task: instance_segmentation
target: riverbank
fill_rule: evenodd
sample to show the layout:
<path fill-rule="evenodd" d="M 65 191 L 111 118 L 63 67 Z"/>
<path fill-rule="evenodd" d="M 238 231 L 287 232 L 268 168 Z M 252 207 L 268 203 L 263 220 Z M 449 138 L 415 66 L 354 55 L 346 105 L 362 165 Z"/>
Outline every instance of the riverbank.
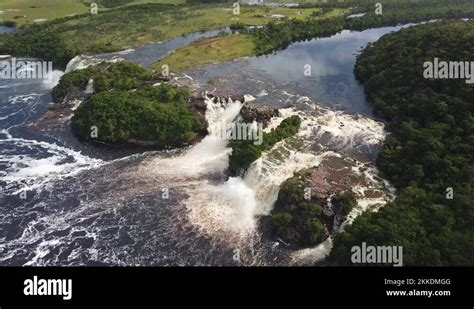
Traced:
<path fill-rule="evenodd" d="M 359 56 L 355 69 L 356 76 L 364 85 L 370 101 L 378 115 L 386 119 L 391 134 L 377 160 L 377 167 L 396 187 L 399 193 L 397 199 L 376 213 L 365 213 L 335 239 L 333 252 L 329 261 L 336 265 L 353 265 L 350 249 L 364 242 L 376 245 L 396 244 L 403 247 L 403 266 L 464 266 L 473 265 L 474 235 L 474 217 L 472 213 L 474 202 L 474 193 L 472 189 L 474 165 L 474 118 L 473 85 L 465 82 L 470 78 L 461 74 L 446 79 L 430 78 L 424 74 L 427 62 L 431 62 L 438 57 L 448 60 L 454 59 L 471 60 L 474 53 L 474 21 L 450 21 L 424 24 L 389 34 L 364 50 Z"/>
<path fill-rule="evenodd" d="M 470 18 L 474 17 L 474 8 L 463 3 L 445 7 L 438 4 L 428 8 L 415 3 L 403 3 L 388 7 L 392 10 L 382 15 L 377 15 L 370 11 L 355 18 L 343 18 L 348 15 L 342 10 L 337 11 L 337 9 L 324 13 L 312 15 L 304 19 L 291 19 L 262 27 L 243 30 L 246 35 L 235 35 L 230 38 L 218 37 L 187 46 L 151 65 L 160 71 L 163 64 L 169 64 L 172 72 L 180 72 L 191 68 L 209 64 L 214 64 L 251 56 L 265 55 L 283 49 L 296 42 L 331 36 L 343 30 L 351 30 L 362 31 L 366 29 L 378 27 L 395 26 L 405 23 L 415 23 L 438 19 L 451 19 Z M 252 51 L 249 50 L 252 45 Z"/>
<path fill-rule="evenodd" d="M 158 72 L 162 72 L 162 65 L 168 65 L 170 72 L 179 73 L 192 68 L 229 61 L 254 55 L 255 44 L 251 35 L 228 35 L 202 39 L 192 43 L 185 47 L 178 49 L 165 58 L 151 65 Z"/>
<path fill-rule="evenodd" d="M 238 14 L 234 14 L 232 4 L 194 5 L 150 4 L 143 4 L 108 10 L 95 15 L 85 14 L 67 17 L 51 22 L 40 23 L 23 28 L 16 36 L 8 36 L 0 38 L 0 49 L 15 56 L 30 56 L 54 62 L 55 67 L 62 68 L 75 56 L 83 54 L 94 54 L 110 52 L 115 52 L 153 43 L 166 41 L 192 33 L 225 28 L 235 23 L 240 22 L 248 26 L 264 25 L 270 22 L 281 22 L 279 17 L 301 19 L 306 18 L 315 12 L 319 12 L 321 8 L 286 8 L 255 6 L 241 6 Z M 339 9 L 340 15 L 344 14 L 345 10 Z M 21 47 L 26 45 L 31 47 L 27 50 Z"/>

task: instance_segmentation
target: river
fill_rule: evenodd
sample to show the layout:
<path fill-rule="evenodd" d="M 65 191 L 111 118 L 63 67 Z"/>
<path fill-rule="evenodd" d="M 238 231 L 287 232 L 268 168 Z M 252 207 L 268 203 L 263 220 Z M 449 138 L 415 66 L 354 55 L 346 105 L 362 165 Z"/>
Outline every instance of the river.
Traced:
<path fill-rule="evenodd" d="M 230 151 L 225 141 L 219 139 L 212 132 L 199 144 L 178 152 L 149 152 L 112 159 L 97 155 L 57 136 L 33 132 L 22 127 L 44 115 L 51 101 L 50 92 L 63 73 L 56 70 L 54 81 L 50 84 L 29 80 L 0 80 L 0 182 L 3 192 L 0 209 L 0 265 L 290 265 L 322 260 L 331 248 L 330 239 L 316 248 L 292 251 L 268 232 L 268 215 L 277 196 L 280 184 L 301 168 L 340 161 L 352 170 L 358 178 L 354 186 L 359 204 L 342 228 L 363 211 L 375 210 L 393 197 L 393 188 L 377 174 L 372 162 L 382 145 L 385 135 L 383 124 L 371 118 L 372 110 L 365 100 L 363 89 L 354 78 L 353 69 L 356 54 L 361 47 L 400 27 L 386 27 L 357 32 L 343 31 L 331 37 L 291 44 L 287 49 L 268 56 L 256 57 L 189 70 L 183 80 L 189 80 L 210 91 L 217 86 L 220 93 L 231 92 L 246 94 L 255 106 L 266 105 L 282 108 L 280 117 L 272 121 L 271 128 L 288 115 L 299 114 L 303 119 L 302 128 L 296 136 L 278 144 L 252 165 L 244 177 L 226 179 L 225 173 Z M 114 54 L 77 58 L 68 65 L 69 71 L 99 60 L 123 58 L 148 66 L 179 46 L 183 46 L 200 37 L 216 35 L 214 31 Z M 207 99 L 208 109 L 206 116 L 210 124 L 226 119 L 231 122 L 241 109 L 241 102 L 216 103 Z M 382 197 L 370 199 L 363 195 L 367 188 L 380 191 Z M 304 76 L 304 65 L 311 65 L 311 76 Z"/>

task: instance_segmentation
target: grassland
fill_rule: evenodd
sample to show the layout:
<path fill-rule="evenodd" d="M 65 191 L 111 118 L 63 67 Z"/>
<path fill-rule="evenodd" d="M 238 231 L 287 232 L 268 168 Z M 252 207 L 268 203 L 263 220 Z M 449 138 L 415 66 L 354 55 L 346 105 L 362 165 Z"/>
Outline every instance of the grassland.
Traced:
<path fill-rule="evenodd" d="M 89 10 L 80 0 L 2 0 L 0 3 L 0 21 L 13 21 L 20 25 L 25 24 L 33 23 L 37 20 L 49 20 L 70 15 L 85 13 Z"/>
<path fill-rule="evenodd" d="M 50 20 L 67 16 L 91 12 L 90 9 L 84 0 L 0 0 L 0 23 L 6 21 L 14 21 L 19 25 L 28 24 Z M 183 4 L 186 0 L 137 0 L 126 5 L 152 3 Z M 107 9 L 101 8 L 102 11 Z"/>
<path fill-rule="evenodd" d="M 159 6 L 155 5 L 135 6 L 111 10 L 105 10 L 94 16 L 87 14 L 68 19 L 62 22 L 52 24 L 48 23 L 35 30 L 38 36 L 44 33 L 54 33 L 58 35 L 64 46 L 79 53 L 90 53 L 112 51 L 135 47 L 145 44 L 168 40 L 194 32 L 223 28 L 237 22 L 242 22 L 248 25 L 263 25 L 276 19 L 274 15 L 283 15 L 289 18 L 304 19 L 320 8 L 293 9 L 289 8 L 271 8 L 251 6 L 242 6 L 239 16 L 232 14 L 232 3 L 223 5 L 200 5 L 196 6 L 178 5 Z M 70 8 L 69 11 L 63 10 L 61 14 L 72 13 L 74 9 Z M 78 13 L 82 8 L 80 3 L 76 1 Z M 37 13 L 33 18 L 48 17 Z M 338 10 L 330 13 L 342 14 L 343 10 Z M 63 0 L 67 2 L 76 0 Z M 2 7 L 8 7 L 4 3 Z M 32 4 L 32 0 L 27 1 Z M 47 10 L 46 6 L 43 11 Z"/>
<path fill-rule="evenodd" d="M 4 53 L 14 55 L 18 57 L 35 57 L 53 62 L 57 68 L 63 68 L 72 57 L 81 54 L 92 54 L 118 51 L 158 42 L 170 40 L 194 32 L 200 32 L 208 30 L 221 29 L 236 23 L 240 23 L 249 26 L 261 26 L 273 21 L 280 24 L 285 20 L 294 19 L 302 21 L 308 18 L 317 19 L 344 15 L 350 9 L 335 9 L 325 14 L 321 13 L 320 8 L 285 8 L 241 5 L 240 14 L 233 14 L 233 3 L 219 4 L 202 4 L 198 5 L 150 3 L 140 5 L 130 5 L 114 9 L 100 9 L 98 15 L 93 15 L 87 12 L 83 14 L 60 19 L 54 22 L 48 21 L 25 28 L 14 36 L 6 36 L 0 37 L 0 48 Z M 242 56 L 248 55 L 247 48 L 238 49 Z M 228 59 L 238 56 L 233 54 L 221 58 Z M 63 0 L 66 1 L 77 1 L 75 5 L 83 5 L 77 0 Z M 33 0 L 20 0 L 30 4 Z M 181 0 L 158 0 L 162 1 L 183 1 Z M 47 17 L 40 15 L 35 15 L 35 17 Z M 217 57 L 216 62 L 222 60 Z M 48 10 L 44 6 L 43 11 Z"/>
<path fill-rule="evenodd" d="M 154 64 L 151 66 L 159 72 L 164 64 L 169 66 L 171 72 L 180 72 L 190 68 L 200 66 L 223 62 L 232 60 L 248 56 L 252 56 L 254 52 L 255 46 L 252 35 L 228 35 L 226 36 L 222 36 L 209 38 L 197 41 L 185 47 L 178 49 L 173 53 L 164 59 Z"/>
<path fill-rule="evenodd" d="M 177 50 L 174 53 L 152 65 L 152 67 L 160 72 L 163 64 L 167 64 L 172 72 L 177 73 L 188 69 L 194 67 L 218 63 L 255 55 L 255 38 L 249 35 L 234 35 L 230 36 L 226 36 L 204 39 Z M 274 8 L 254 7 L 243 7 L 240 15 L 234 16 L 233 22 L 242 22 L 248 25 L 263 25 L 275 19 L 272 15 L 284 15 L 290 18 L 301 19 L 305 19 L 314 12 L 320 10 L 312 8 L 308 9 Z M 343 9 L 335 9 L 325 14 L 315 17 L 314 19 L 335 17 L 344 15 L 347 11 Z M 221 15 L 220 11 L 218 14 L 212 15 L 214 17 Z"/>

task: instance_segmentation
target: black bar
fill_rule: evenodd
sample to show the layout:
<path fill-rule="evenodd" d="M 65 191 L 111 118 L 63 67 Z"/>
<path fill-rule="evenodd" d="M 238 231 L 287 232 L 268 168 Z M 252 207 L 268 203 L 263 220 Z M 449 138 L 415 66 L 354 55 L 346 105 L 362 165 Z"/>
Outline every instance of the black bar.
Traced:
<path fill-rule="evenodd" d="M 185 267 L 179 268 L 151 267 L 147 268 L 117 267 L 46 267 L 42 268 L 30 267 L 0 267 L 0 308 L 8 309 L 10 304 L 55 304 L 60 306 L 87 304 L 144 304 L 148 303 L 161 304 L 306 304 L 393 304 L 397 305 L 412 304 L 432 306 L 454 304 L 459 305 L 463 308 L 473 308 L 473 268 L 425 268 L 329 267 L 325 268 L 313 267 L 304 267 L 280 268 L 274 267 L 252 268 L 233 268 L 229 267 L 213 268 L 202 267 L 191 268 Z M 25 279 L 33 279 L 33 275 L 43 279 L 72 279 L 72 300 L 63 300 L 62 296 L 25 296 L 23 292 Z M 386 290 L 425 290 L 450 290 L 451 296 L 386 296 Z M 445 279 L 434 284 L 408 285 L 397 286 L 384 284 L 384 279 L 401 280 L 409 278 L 417 279 Z"/>

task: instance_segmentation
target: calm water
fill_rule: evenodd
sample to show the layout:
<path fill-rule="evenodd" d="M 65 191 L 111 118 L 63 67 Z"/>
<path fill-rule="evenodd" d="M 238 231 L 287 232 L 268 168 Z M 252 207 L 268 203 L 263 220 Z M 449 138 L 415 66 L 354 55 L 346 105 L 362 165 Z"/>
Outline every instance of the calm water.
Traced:
<path fill-rule="evenodd" d="M 122 52 L 103 54 L 94 56 L 97 58 L 106 60 L 114 58 L 119 58 L 138 63 L 145 67 L 147 67 L 159 60 L 165 57 L 170 53 L 177 49 L 185 46 L 199 39 L 217 36 L 219 33 L 224 32 L 229 33 L 230 31 L 227 27 L 227 29 L 214 30 L 189 34 L 189 35 L 161 43 L 145 45 L 135 49 Z"/>
<path fill-rule="evenodd" d="M 229 63 L 219 64 L 190 71 L 190 75 L 196 78 L 200 83 L 205 84 L 210 80 L 220 82 L 219 86 L 240 93 L 249 93 L 258 98 L 259 104 L 263 104 L 280 107 L 292 104 L 302 96 L 307 96 L 317 103 L 355 113 L 366 115 L 372 115 L 372 109 L 366 101 L 363 87 L 357 82 L 353 73 L 357 52 L 369 42 L 374 42 L 383 35 L 411 25 L 379 28 L 356 32 L 346 30 L 327 38 L 322 38 L 304 42 L 294 43 L 285 50 L 276 52 L 274 55 L 248 58 Z M 305 75 L 305 68 L 310 68 L 310 76 Z"/>
<path fill-rule="evenodd" d="M 12 31 L 12 28 L 4 27 L 5 26 L 0 26 L 0 34 L 6 33 Z"/>

